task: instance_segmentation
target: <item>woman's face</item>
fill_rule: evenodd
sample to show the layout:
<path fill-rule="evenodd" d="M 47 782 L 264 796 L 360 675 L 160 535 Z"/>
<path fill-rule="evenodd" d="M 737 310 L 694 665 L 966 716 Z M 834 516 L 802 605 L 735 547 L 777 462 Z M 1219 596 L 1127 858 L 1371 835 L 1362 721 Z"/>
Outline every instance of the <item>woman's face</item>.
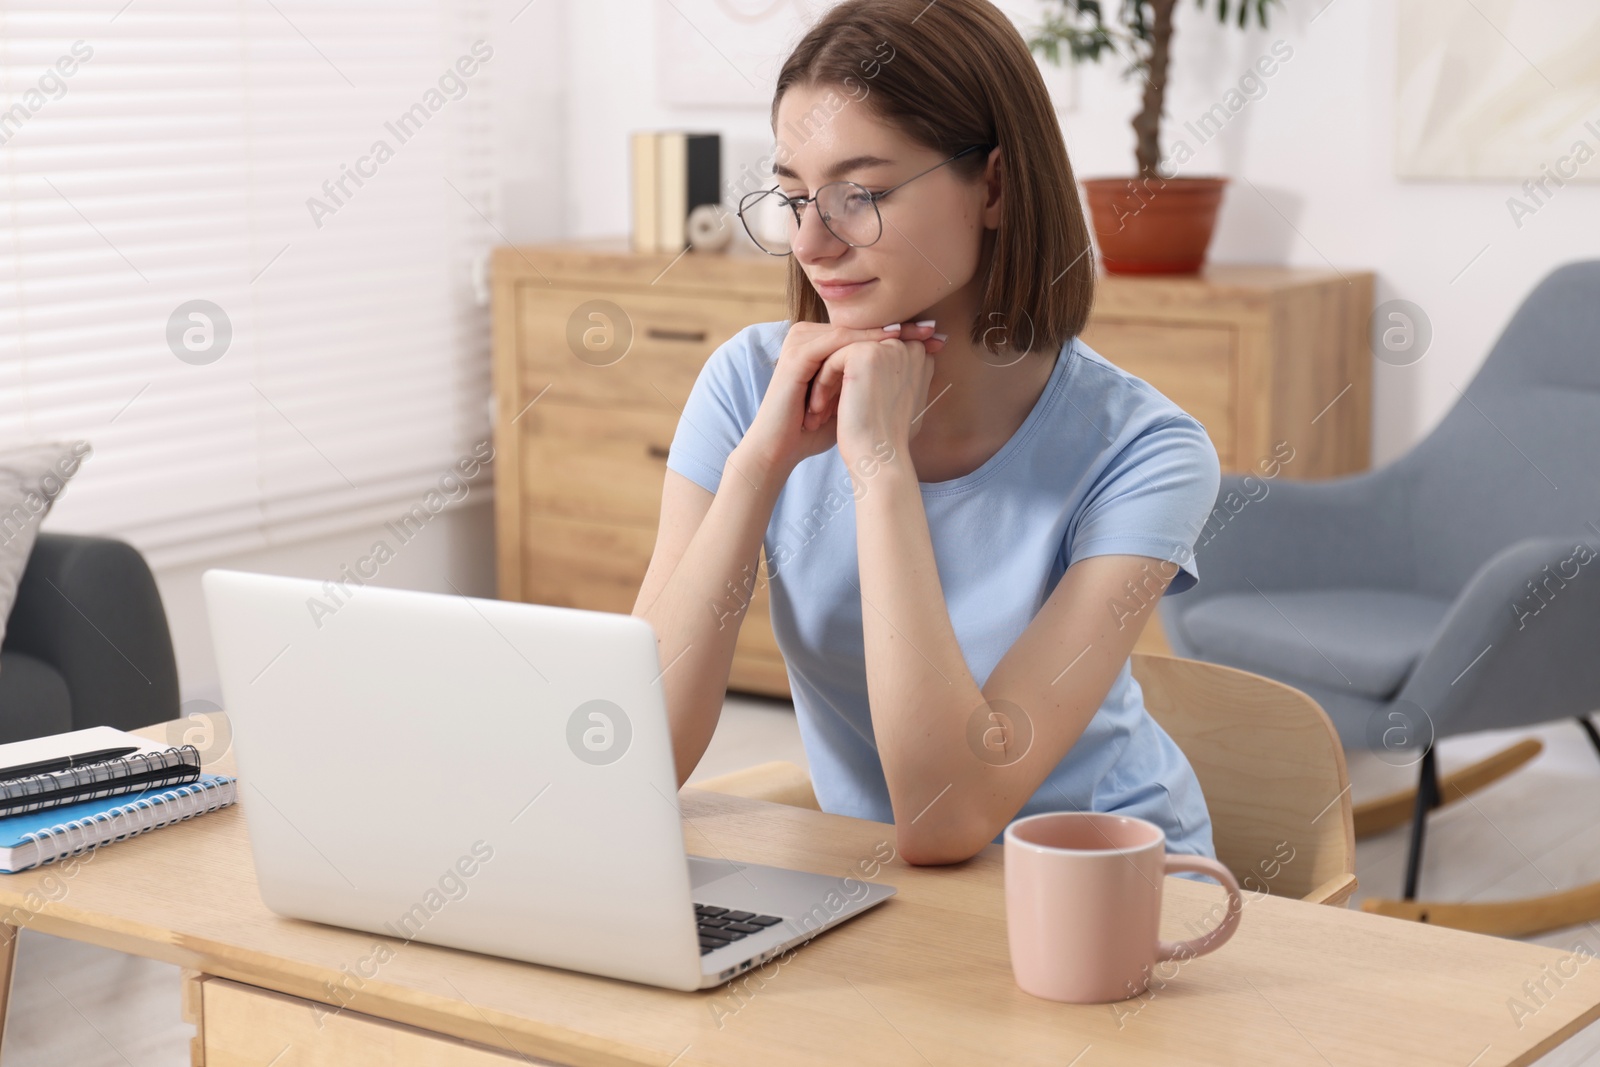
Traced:
<path fill-rule="evenodd" d="M 983 229 L 998 226 L 1000 201 L 998 149 L 992 149 L 987 180 L 960 181 L 953 163 L 926 173 L 878 202 L 882 233 L 874 244 L 859 248 L 841 241 L 823 225 L 813 203 L 801 207 L 801 227 L 792 242 L 793 254 L 827 306 L 831 323 L 854 328 L 871 328 L 904 321 L 938 317 L 942 332 L 970 320 L 976 306 L 973 282 L 981 262 Z M 878 193 L 940 163 L 949 156 L 913 142 L 898 130 L 881 122 L 863 103 L 829 86 L 795 86 L 785 92 L 779 103 L 775 136 L 790 151 L 777 159 L 777 185 L 786 196 L 811 196 L 827 182 L 846 178 Z M 867 283 L 840 288 L 829 282 Z"/>

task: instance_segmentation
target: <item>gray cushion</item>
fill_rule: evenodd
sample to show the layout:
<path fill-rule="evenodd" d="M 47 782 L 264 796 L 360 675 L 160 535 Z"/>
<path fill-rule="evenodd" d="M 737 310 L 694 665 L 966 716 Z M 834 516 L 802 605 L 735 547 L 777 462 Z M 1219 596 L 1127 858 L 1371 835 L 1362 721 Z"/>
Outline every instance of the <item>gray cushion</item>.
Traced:
<path fill-rule="evenodd" d="M 1410 593 L 1361 588 L 1305 591 L 1279 590 L 1215 595 L 1180 614 L 1182 630 L 1202 658 L 1279 678 L 1293 678 L 1380 699 L 1393 696 L 1428 646 L 1450 606 L 1450 601 Z"/>
<path fill-rule="evenodd" d="M 41 522 L 89 450 L 87 441 L 42 443 L 0 450 L 0 639 L 4 638 L 6 625 Z"/>
<path fill-rule="evenodd" d="M 73 729 L 69 690 L 64 676 L 43 660 L 22 652 L 8 650 L 0 653 L 0 708 L 7 709 L 0 717 L 0 744 L 63 732 Z"/>

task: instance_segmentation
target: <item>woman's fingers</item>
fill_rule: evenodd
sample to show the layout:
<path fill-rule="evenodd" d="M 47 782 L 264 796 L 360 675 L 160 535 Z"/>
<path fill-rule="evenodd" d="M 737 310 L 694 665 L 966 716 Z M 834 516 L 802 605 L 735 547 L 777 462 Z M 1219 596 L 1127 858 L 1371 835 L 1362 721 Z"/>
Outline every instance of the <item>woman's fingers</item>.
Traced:
<path fill-rule="evenodd" d="M 827 416 L 836 411 L 842 394 L 845 369 L 852 352 L 862 351 L 857 346 L 846 346 L 828 357 L 813 380 L 803 423 L 808 430 L 822 423 Z M 918 393 L 925 394 L 934 372 L 935 362 L 930 358 L 923 358 L 943 346 L 941 342 L 922 341 L 913 337 L 902 340 L 902 348 L 910 358 L 910 379 Z"/>
<path fill-rule="evenodd" d="M 926 323 L 905 322 L 876 329 L 823 327 L 818 324 L 805 324 L 816 328 L 814 336 L 795 339 L 797 343 L 779 356 L 796 382 L 805 381 L 801 426 L 809 432 L 826 426 L 835 416 L 842 388 L 845 361 L 844 350 L 852 344 L 864 341 L 902 340 L 915 350 L 919 349 L 930 356 L 943 348 L 943 340 L 934 337 L 934 325 Z"/>
<path fill-rule="evenodd" d="M 908 322 L 891 324 L 880 328 L 853 328 L 812 324 L 799 324 L 791 328 L 791 334 L 780 357 L 780 364 L 787 360 L 795 381 L 810 381 L 832 354 L 849 344 L 861 341 L 880 341 L 892 338 L 930 342 L 936 326 Z M 813 335 L 803 337 L 796 342 L 794 331 L 804 328 Z"/>
<path fill-rule="evenodd" d="M 853 342 L 867 340 L 878 341 L 897 335 L 881 328 L 862 329 L 839 327 L 826 327 L 812 336 L 805 337 L 792 346 L 786 343 L 784 351 L 780 353 L 780 365 L 784 364 L 787 356 L 788 372 L 796 382 L 806 382 L 812 379 L 823 362 L 837 350 Z"/>
<path fill-rule="evenodd" d="M 820 415 L 828 410 L 837 399 L 846 358 L 843 353 L 847 350 L 842 348 L 829 356 L 823 363 L 813 380 L 814 384 L 809 414 Z"/>
<path fill-rule="evenodd" d="M 840 392 L 840 379 L 834 379 L 828 382 L 822 382 L 819 377 L 813 390 L 811 402 L 805 414 L 805 424 L 808 429 L 816 428 L 826 422 L 836 410 Z"/>

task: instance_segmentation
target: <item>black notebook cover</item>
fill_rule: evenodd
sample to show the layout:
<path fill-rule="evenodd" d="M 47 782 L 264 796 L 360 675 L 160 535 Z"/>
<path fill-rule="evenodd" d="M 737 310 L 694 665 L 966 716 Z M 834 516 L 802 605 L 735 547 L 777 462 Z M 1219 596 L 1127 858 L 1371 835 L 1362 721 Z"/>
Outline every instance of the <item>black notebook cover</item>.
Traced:
<path fill-rule="evenodd" d="M 137 752 L 121 757 L 54 772 L 0 780 L 0 817 L 50 809 L 87 800 L 195 782 L 201 775 L 201 760 L 197 749 L 190 744 L 152 752 Z"/>

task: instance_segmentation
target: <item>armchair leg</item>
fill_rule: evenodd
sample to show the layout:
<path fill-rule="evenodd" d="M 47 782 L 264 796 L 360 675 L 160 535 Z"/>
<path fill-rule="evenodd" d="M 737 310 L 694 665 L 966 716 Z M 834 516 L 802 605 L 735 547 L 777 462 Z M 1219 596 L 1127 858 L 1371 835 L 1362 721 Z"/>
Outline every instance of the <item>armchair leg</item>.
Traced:
<path fill-rule="evenodd" d="M 1400 901 L 1370 897 L 1360 903 L 1362 911 L 1396 918 L 1505 937 L 1519 938 L 1594 922 L 1600 915 L 1600 882 L 1592 882 L 1570 889 L 1540 896 L 1488 902 Z"/>
<path fill-rule="evenodd" d="M 1439 787 L 1434 746 L 1430 744 L 1421 761 L 1414 808 L 1403 899 L 1407 901 L 1415 900 L 1421 862 L 1428 814 L 1439 804 Z"/>
<path fill-rule="evenodd" d="M 1542 751 L 1542 742 L 1535 738 L 1526 738 L 1475 763 L 1444 775 L 1439 779 L 1435 807 L 1443 806 L 1481 789 L 1505 776 L 1538 756 Z M 1353 805 L 1354 831 L 1358 839 L 1400 827 L 1413 819 L 1417 790 L 1408 788 L 1391 794 Z"/>
<path fill-rule="evenodd" d="M 1600 753 L 1600 733 L 1589 719 L 1587 715 L 1581 715 L 1576 717 L 1577 721 L 1584 730 L 1599 755 Z"/>
<path fill-rule="evenodd" d="M 1427 813 L 1441 804 L 1441 797 L 1452 800 L 1465 793 L 1461 776 L 1492 781 L 1539 754 L 1539 742 L 1528 739 L 1469 768 L 1446 777 L 1441 789 L 1431 747 L 1423 758 L 1416 792 L 1404 900 L 1369 898 L 1360 903 L 1363 912 L 1506 937 L 1523 937 L 1600 920 L 1600 881 L 1535 897 L 1485 902 L 1420 901 L 1415 898 Z M 1600 734 L 1584 715 L 1577 718 L 1600 753 Z M 1384 802 L 1392 806 L 1392 797 Z"/>

